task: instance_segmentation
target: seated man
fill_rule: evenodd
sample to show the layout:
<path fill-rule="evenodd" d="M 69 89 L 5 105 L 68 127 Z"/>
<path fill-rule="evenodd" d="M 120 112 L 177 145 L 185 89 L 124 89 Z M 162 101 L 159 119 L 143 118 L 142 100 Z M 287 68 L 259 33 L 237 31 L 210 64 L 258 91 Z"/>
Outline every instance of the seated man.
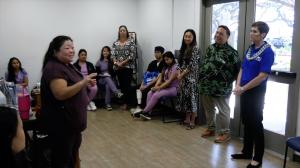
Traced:
<path fill-rule="evenodd" d="M 143 80 L 141 84 L 139 89 L 137 91 L 137 96 L 138 104 L 137 108 L 132 111 L 132 113 L 138 112 L 141 111 L 141 108 L 144 108 L 146 104 L 147 94 L 155 84 L 158 76 L 161 72 L 164 66 L 164 62 L 162 56 L 162 55 L 164 52 L 164 48 L 161 46 L 157 46 L 154 48 L 155 56 L 155 60 L 152 61 L 148 66 L 147 70 L 144 74 L 143 76 Z"/>

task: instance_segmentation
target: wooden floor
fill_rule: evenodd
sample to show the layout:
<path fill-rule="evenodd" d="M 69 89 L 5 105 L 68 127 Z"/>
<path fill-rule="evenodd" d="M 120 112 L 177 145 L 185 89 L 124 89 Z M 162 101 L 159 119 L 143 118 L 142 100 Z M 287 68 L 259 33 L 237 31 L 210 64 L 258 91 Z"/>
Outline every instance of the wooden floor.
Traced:
<path fill-rule="evenodd" d="M 163 124 L 158 117 L 150 121 L 134 120 L 129 114 L 129 112 L 124 112 L 119 110 L 107 111 L 104 109 L 100 109 L 95 112 L 88 112 L 88 127 L 83 134 L 83 142 L 80 150 L 81 164 L 81 168 L 245 168 L 250 160 L 231 160 L 230 154 L 240 151 L 242 144 L 236 139 L 224 144 L 217 144 L 213 142 L 213 138 L 207 139 L 201 138 L 200 134 L 205 129 L 199 126 L 192 130 L 188 130 L 176 123 Z M 266 153 L 264 158 L 263 167 L 268 168 L 278 168 L 282 167 L 283 160 L 270 154 Z M 287 167 L 292 168 L 300 167 L 300 164 L 289 162 Z"/>

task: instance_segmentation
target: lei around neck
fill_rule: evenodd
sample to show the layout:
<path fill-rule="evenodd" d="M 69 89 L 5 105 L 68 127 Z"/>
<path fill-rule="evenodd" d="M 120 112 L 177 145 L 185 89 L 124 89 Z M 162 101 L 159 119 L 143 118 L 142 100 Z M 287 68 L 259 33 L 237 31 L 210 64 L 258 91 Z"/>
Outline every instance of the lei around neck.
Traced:
<path fill-rule="evenodd" d="M 252 50 L 252 46 L 250 46 L 246 54 L 246 56 L 247 60 L 248 60 L 250 61 L 255 59 L 259 57 L 267 48 L 271 47 L 270 44 L 269 44 L 266 42 L 264 42 L 263 46 L 260 48 L 258 52 L 256 52 L 252 57 L 251 54 Z"/>

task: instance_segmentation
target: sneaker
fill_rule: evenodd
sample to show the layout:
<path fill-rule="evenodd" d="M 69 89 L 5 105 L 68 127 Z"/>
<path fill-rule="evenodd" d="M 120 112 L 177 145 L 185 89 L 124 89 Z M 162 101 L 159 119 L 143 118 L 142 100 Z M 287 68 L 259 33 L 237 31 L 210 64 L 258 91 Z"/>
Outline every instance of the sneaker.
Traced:
<path fill-rule="evenodd" d="M 92 112 L 93 111 L 97 110 L 97 108 L 94 102 L 92 100 L 89 104 L 91 108 Z"/>
<path fill-rule="evenodd" d="M 137 118 L 141 117 L 139 116 L 144 112 L 141 110 L 139 111 L 135 111 L 132 113 L 132 117 Z"/>
<path fill-rule="evenodd" d="M 131 114 L 132 114 L 142 111 L 142 110 L 138 105 L 138 107 L 130 109 Z"/>
<path fill-rule="evenodd" d="M 131 114 L 135 112 L 136 108 L 130 108 L 130 110 L 129 110 Z"/>
<path fill-rule="evenodd" d="M 145 120 L 151 120 L 151 115 L 148 113 L 143 113 L 139 115 L 141 116 L 140 117 Z"/>
<path fill-rule="evenodd" d="M 87 111 L 91 111 L 91 107 L 89 103 L 87 106 Z"/>
<path fill-rule="evenodd" d="M 119 92 L 116 93 L 117 98 L 121 98 L 123 95 L 123 93 Z"/>
<path fill-rule="evenodd" d="M 106 109 L 109 111 L 113 110 L 112 109 L 111 105 L 106 105 Z"/>

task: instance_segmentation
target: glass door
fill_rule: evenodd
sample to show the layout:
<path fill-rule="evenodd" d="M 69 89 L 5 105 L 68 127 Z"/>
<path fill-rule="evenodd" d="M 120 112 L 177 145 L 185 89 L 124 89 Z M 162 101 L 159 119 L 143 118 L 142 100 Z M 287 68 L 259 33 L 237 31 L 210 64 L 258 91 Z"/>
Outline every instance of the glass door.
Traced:
<path fill-rule="evenodd" d="M 218 26 L 223 24 L 228 26 L 232 34 L 229 40 L 229 44 L 239 51 L 241 59 L 244 57 L 244 53 L 250 44 L 249 34 L 251 25 L 254 21 L 263 21 L 269 24 L 270 30 L 265 40 L 271 44 L 276 56 L 274 65 L 272 67 L 272 73 L 269 78 L 265 100 L 264 117 L 263 122 L 265 129 L 266 148 L 279 153 L 283 154 L 286 136 L 291 135 L 295 135 L 296 125 L 296 121 L 292 118 L 296 116 L 297 109 L 291 107 L 298 106 L 298 101 L 288 101 L 299 96 L 294 93 L 300 88 L 294 85 L 295 74 L 290 72 L 291 68 L 295 71 L 299 70 L 299 65 L 292 64 L 291 60 L 293 60 L 292 51 L 294 44 L 293 36 L 295 36 L 294 25 L 294 18 L 295 0 L 278 1 L 260 0 L 252 1 L 254 0 L 227 0 L 219 1 L 206 1 L 205 36 L 205 47 L 214 42 L 213 37 Z M 243 135 L 241 127 L 240 117 L 239 98 L 232 95 L 230 99 L 231 115 L 231 130 L 234 135 L 239 136 Z M 290 119 L 293 122 L 289 124 Z"/>
<path fill-rule="evenodd" d="M 274 64 L 272 67 L 273 73 L 267 85 L 267 90 L 265 98 L 264 118 L 263 123 L 265 128 L 266 136 L 266 140 L 271 142 L 275 140 L 277 143 L 266 143 L 266 147 L 278 152 L 283 152 L 285 142 L 287 114 L 288 110 L 289 91 L 290 81 L 289 79 L 283 79 L 279 76 L 275 74 L 279 72 L 285 73 L 290 71 L 291 67 L 292 50 L 293 42 L 292 43 L 293 36 L 294 14 L 295 0 L 278 1 L 260 0 L 256 0 L 255 7 L 255 21 L 262 21 L 266 22 L 270 26 L 270 30 L 267 36 L 266 41 L 271 44 L 272 48 L 275 53 L 275 59 Z"/>

